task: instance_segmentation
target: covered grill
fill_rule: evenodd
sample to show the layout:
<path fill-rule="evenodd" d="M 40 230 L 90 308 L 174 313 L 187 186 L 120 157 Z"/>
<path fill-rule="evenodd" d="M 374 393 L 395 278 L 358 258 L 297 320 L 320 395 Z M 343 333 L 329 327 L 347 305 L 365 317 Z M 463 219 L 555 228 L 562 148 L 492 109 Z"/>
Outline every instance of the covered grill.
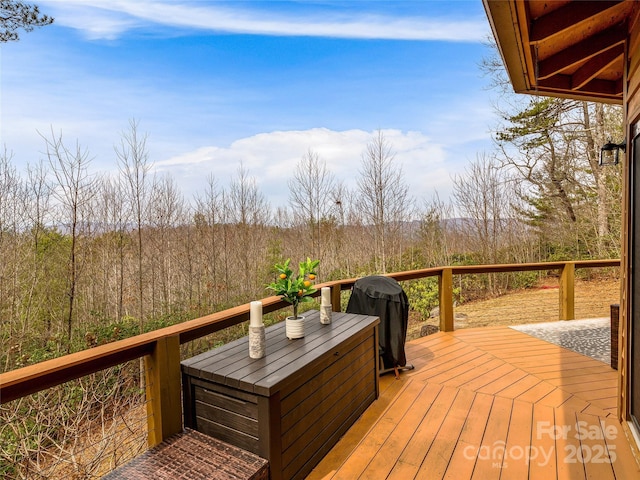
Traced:
<path fill-rule="evenodd" d="M 380 317 L 379 332 L 379 351 L 381 363 L 382 373 L 394 370 L 397 376 L 399 366 L 403 369 L 412 369 L 413 365 L 407 365 L 404 347 L 405 345 L 408 322 L 409 304 L 407 296 L 398 282 L 390 277 L 380 276 L 369 276 L 360 279 L 355 282 L 346 312 L 369 315 L 374 315 Z"/>

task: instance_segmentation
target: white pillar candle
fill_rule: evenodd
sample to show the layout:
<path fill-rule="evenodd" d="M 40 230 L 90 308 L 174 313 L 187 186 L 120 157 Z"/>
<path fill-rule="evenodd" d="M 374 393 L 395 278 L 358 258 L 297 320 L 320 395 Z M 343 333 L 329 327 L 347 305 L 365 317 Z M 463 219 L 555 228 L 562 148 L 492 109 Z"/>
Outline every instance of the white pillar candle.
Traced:
<path fill-rule="evenodd" d="M 331 305 L 331 288 L 329 287 L 322 287 L 321 290 L 321 305 L 326 306 Z"/>
<path fill-rule="evenodd" d="M 263 326 L 262 311 L 262 301 L 252 301 L 250 304 L 250 327 L 259 327 Z"/>
<path fill-rule="evenodd" d="M 331 287 L 322 287 L 321 290 L 320 322 L 326 325 L 331 323 L 331 312 L 332 308 L 331 299 Z"/>
<path fill-rule="evenodd" d="M 260 326 L 256 327 L 250 326 L 249 329 L 249 354 L 250 358 L 255 359 L 259 359 L 264 357 L 266 353 L 266 345 L 265 326 Z"/>

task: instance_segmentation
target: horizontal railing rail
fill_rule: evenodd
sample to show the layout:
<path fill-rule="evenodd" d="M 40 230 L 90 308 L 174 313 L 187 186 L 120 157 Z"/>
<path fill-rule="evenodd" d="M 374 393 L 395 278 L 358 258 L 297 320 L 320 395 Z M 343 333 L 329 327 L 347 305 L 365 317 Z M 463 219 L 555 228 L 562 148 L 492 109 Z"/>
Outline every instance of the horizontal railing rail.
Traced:
<path fill-rule="evenodd" d="M 148 392 L 149 444 L 154 445 L 181 429 L 180 370 L 180 345 L 249 320 L 250 303 L 242 305 L 179 324 L 154 331 L 0 374 L 0 402 L 5 403 L 143 356 L 146 362 L 147 386 L 156 390 Z M 453 331 L 453 275 L 462 275 L 527 271 L 558 271 L 560 276 L 559 319 L 574 319 L 574 273 L 576 268 L 595 268 L 620 267 L 620 260 L 587 260 L 581 261 L 491 265 L 473 265 L 438 267 L 386 274 L 399 282 L 437 276 L 439 280 L 440 331 Z M 341 291 L 351 289 L 358 278 L 352 278 L 318 284 L 315 296 L 319 296 L 321 286 L 331 287 L 333 311 L 341 311 Z M 269 313 L 290 306 L 276 295 L 262 299 L 264 313 Z"/>

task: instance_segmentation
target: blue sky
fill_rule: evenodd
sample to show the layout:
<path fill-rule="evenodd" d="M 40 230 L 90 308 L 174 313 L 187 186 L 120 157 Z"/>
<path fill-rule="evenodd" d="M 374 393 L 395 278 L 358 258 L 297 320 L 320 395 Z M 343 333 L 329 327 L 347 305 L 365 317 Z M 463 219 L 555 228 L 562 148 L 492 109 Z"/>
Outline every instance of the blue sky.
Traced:
<path fill-rule="evenodd" d="M 490 29 L 480 1 L 340 1 L 302 0 L 296 1 L 38 0 L 41 10 L 56 17 L 54 25 L 21 35 L 21 40 L 0 46 L 0 137 L 19 170 L 44 158 L 45 145 L 41 135 L 61 134 L 66 144 L 85 147 L 93 159 L 92 170 L 107 173 L 117 170 L 114 149 L 133 118 L 148 136 L 148 150 L 156 172 L 174 177 L 187 199 L 203 189 L 206 177 L 212 172 L 222 187 L 227 185 L 242 163 L 275 208 L 287 202 L 287 181 L 297 161 L 312 148 L 336 176 L 354 188 L 363 151 L 376 129 L 383 129 L 416 199 L 429 198 L 437 191 L 445 199 L 451 192 L 451 178 L 479 153 L 492 149 L 489 131 L 496 120 L 490 103 L 492 95 L 477 64 L 489 53 L 484 43 Z"/>

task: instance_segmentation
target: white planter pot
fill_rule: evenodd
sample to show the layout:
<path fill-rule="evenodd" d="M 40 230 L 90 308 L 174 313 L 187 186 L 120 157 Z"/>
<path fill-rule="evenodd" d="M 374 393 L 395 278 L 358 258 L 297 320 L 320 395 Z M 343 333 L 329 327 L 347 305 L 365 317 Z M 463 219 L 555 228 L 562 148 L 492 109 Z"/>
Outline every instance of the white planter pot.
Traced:
<path fill-rule="evenodd" d="M 285 331 L 286 337 L 291 340 L 305 337 L 304 336 L 304 316 L 298 316 L 297 318 L 291 317 L 286 317 L 285 322 Z"/>

